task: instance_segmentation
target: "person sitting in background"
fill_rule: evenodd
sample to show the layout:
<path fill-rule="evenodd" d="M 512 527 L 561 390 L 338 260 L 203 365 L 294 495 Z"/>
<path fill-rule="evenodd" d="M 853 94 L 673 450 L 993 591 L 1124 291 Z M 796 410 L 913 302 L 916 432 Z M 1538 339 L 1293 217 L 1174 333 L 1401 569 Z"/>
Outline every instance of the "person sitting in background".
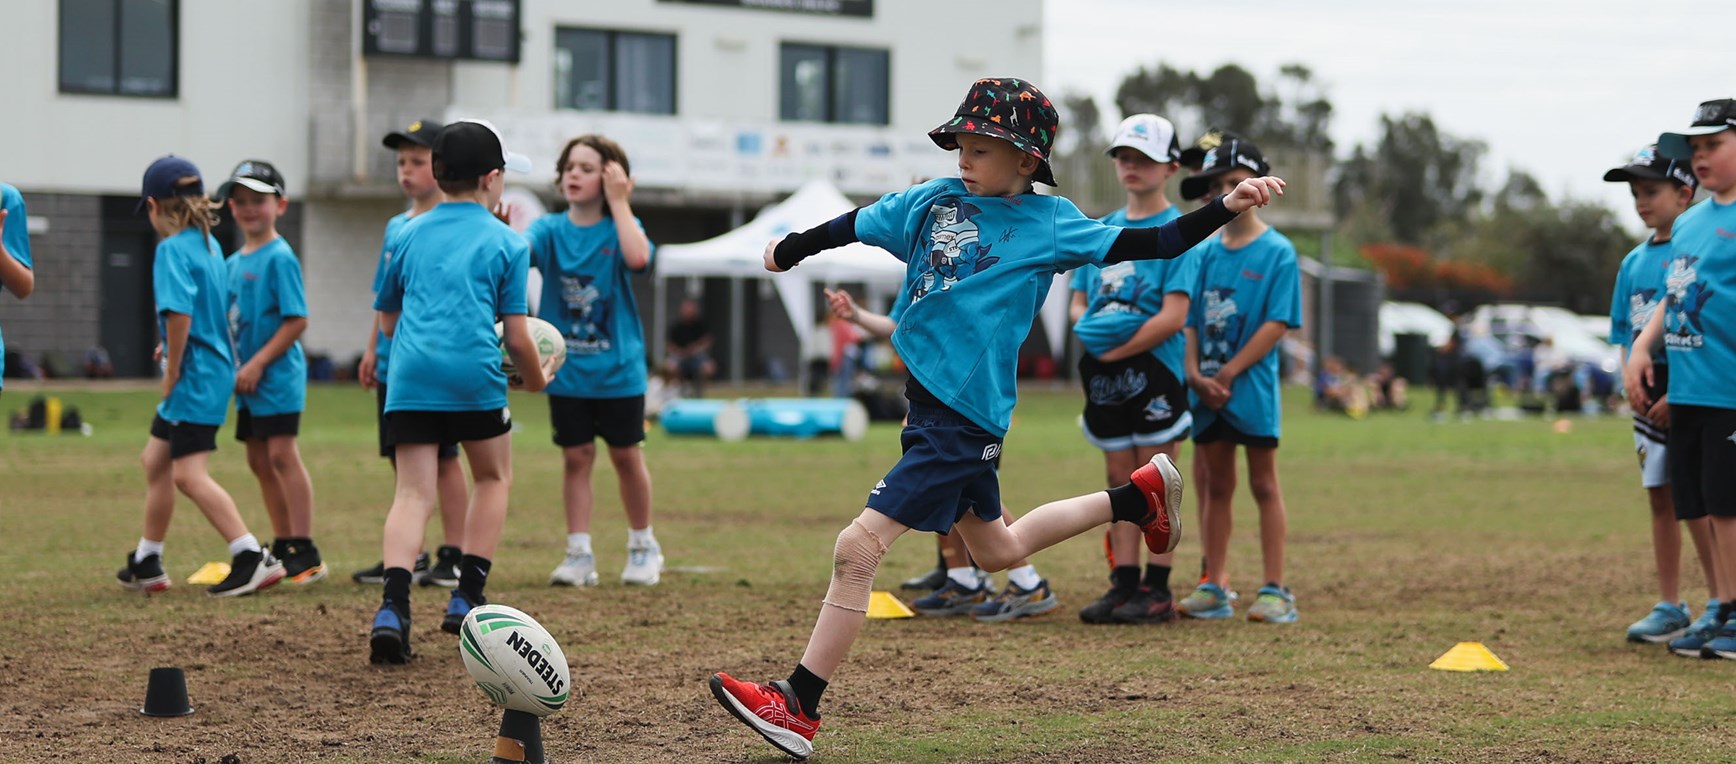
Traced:
<path fill-rule="evenodd" d="M 691 298 L 682 301 L 678 320 L 668 331 L 668 356 L 666 364 L 692 397 L 702 397 L 704 384 L 716 374 L 716 364 L 709 356 L 712 339 L 709 329 L 701 316 L 699 303 Z"/>
<path fill-rule="evenodd" d="M 1342 359 L 1336 356 L 1328 356 L 1322 365 L 1319 384 L 1321 407 L 1329 411 L 1341 411 L 1354 418 L 1361 419 L 1371 407 L 1371 396 L 1367 385 L 1354 371 L 1348 368 Z"/>
<path fill-rule="evenodd" d="M 1367 378 L 1372 397 L 1371 404 L 1374 409 L 1405 410 L 1408 406 L 1408 381 L 1397 374 L 1391 361 L 1382 361 L 1379 370 Z"/>
<path fill-rule="evenodd" d="M 112 362 L 106 349 L 101 346 L 93 346 L 84 354 L 84 366 L 86 378 L 110 378 L 114 376 L 114 372 Z"/>

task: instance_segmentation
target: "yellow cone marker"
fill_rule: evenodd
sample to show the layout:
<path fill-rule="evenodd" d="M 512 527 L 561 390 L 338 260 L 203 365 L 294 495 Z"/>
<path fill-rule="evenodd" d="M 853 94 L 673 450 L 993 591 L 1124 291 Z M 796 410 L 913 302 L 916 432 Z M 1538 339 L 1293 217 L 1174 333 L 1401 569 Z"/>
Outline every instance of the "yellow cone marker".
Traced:
<path fill-rule="evenodd" d="M 187 579 L 189 584 L 200 585 L 214 585 L 220 583 L 226 579 L 230 571 L 230 564 L 226 562 L 207 562 L 191 576 Z"/>
<path fill-rule="evenodd" d="M 1507 671 L 1510 667 L 1482 644 L 1478 642 L 1460 642 L 1432 663 L 1428 668 L 1440 670 L 1465 672 L 1476 671 Z"/>
<path fill-rule="evenodd" d="M 909 618 L 915 615 L 905 604 L 887 591 L 873 591 L 871 595 L 867 617 L 873 619 L 888 619 Z"/>

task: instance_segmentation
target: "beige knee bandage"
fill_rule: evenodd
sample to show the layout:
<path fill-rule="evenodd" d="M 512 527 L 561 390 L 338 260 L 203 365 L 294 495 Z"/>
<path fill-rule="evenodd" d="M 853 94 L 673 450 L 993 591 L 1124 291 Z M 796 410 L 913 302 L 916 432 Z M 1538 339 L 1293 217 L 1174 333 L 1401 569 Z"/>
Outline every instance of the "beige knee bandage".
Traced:
<path fill-rule="evenodd" d="M 878 565 L 887 549 L 878 536 L 861 524 L 860 520 L 855 520 L 838 535 L 834 553 L 834 568 L 830 585 L 822 603 L 838 608 L 864 613 L 868 610 L 873 579 Z"/>

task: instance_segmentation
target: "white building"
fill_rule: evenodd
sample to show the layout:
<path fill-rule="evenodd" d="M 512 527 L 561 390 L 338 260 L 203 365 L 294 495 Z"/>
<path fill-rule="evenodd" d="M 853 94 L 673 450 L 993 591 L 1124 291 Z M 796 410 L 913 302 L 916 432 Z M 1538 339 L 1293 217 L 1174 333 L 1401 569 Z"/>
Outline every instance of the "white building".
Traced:
<path fill-rule="evenodd" d="M 155 237 L 133 209 L 143 168 L 163 152 L 186 155 L 200 166 L 211 189 L 243 158 L 267 159 L 285 173 L 294 205 L 280 228 L 302 257 L 312 317 L 304 345 L 344 366 L 361 353 L 369 325 L 371 280 L 384 221 L 404 208 L 381 136 L 420 118 L 488 117 L 502 127 L 512 148 L 539 163 L 538 175 L 515 179 L 551 204 L 554 155 L 572 135 L 600 131 L 624 143 L 638 184 L 635 207 L 655 242 L 672 243 L 717 235 L 812 177 L 824 177 L 863 200 L 951 170 L 951 156 L 934 147 L 924 133 L 950 116 L 971 81 L 981 76 L 1032 76 L 1042 72 L 1041 0 L 922 3 L 905 0 L 44 0 L 8 5 L 0 65 L 9 73 L 0 89 L 11 117 L 0 124 L 0 179 L 24 192 L 32 220 L 38 291 L 26 302 L 0 297 L 8 348 L 73 363 L 91 346 L 107 347 L 121 375 L 146 375 L 155 339 L 148 271 Z M 751 296 L 738 305 L 751 328 L 746 348 L 719 348 L 720 357 L 742 359 L 751 377 L 773 356 L 795 363 L 794 334 Z M 510 58 L 515 15 L 518 63 L 393 55 L 375 49 L 464 50 Z M 699 284 L 715 327 L 731 309 L 729 284 Z"/>

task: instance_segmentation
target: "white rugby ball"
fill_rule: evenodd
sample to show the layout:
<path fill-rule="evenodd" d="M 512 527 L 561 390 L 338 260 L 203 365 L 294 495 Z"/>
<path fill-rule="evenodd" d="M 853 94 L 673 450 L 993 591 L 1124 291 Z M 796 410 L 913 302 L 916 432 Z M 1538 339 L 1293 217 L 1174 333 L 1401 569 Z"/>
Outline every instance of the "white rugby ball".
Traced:
<path fill-rule="evenodd" d="M 571 678 L 565 657 L 554 638 L 530 616 L 511 607 L 490 604 L 473 608 L 463 621 L 460 633 L 459 650 L 466 669 L 482 691 L 497 705 L 543 717 L 561 709 L 569 698 Z"/>
<path fill-rule="evenodd" d="M 540 358 L 544 360 L 557 357 L 565 359 L 567 351 L 566 340 L 555 326 L 540 318 L 527 316 L 526 320 L 527 328 Z M 496 322 L 495 330 L 500 349 L 502 368 L 512 382 L 520 382 L 516 367 L 507 350 L 504 338 L 504 323 Z"/>

